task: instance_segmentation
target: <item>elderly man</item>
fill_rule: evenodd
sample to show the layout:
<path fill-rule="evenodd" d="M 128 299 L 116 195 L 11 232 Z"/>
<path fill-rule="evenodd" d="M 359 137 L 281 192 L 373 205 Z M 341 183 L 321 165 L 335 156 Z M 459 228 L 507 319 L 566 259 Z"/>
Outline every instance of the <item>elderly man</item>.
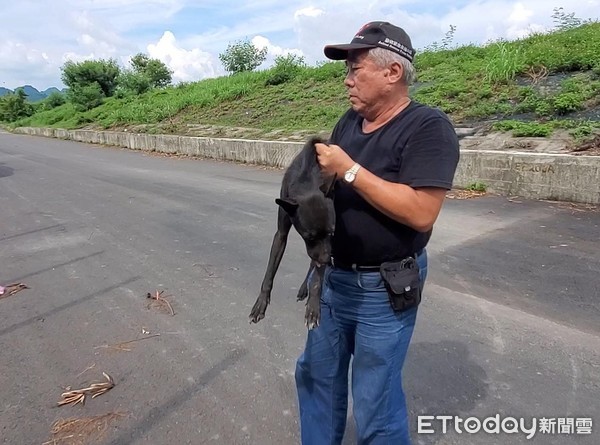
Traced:
<path fill-rule="evenodd" d="M 408 416 L 402 385 L 401 371 L 411 338 L 427 270 L 426 246 L 448 190 L 451 186 L 459 157 L 459 144 L 452 124 L 444 113 L 411 100 L 407 90 L 416 75 L 412 65 L 414 51 L 409 37 L 403 29 L 386 22 L 371 22 L 362 27 L 349 44 L 327 45 L 324 51 L 327 58 L 346 61 L 347 71 L 345 82 L 351 107 L 335 126 L 329 144 L 316 144 L 318 159 L 323 172 L 340 177 L 335 193 L 336 225 L 331 266 L 327 270 L 321 300 L 321 325 L 308 333 L 305 351 L 297 361 L 296 374 L 300 413 L 302 442 L 306 445 L 340 444 L 345 430 L 347 412 L 349 366 L 352 358 L 352 382 L 353 410 L 359 444 L 382 444 L 397 445 L 410 443 Z"/>

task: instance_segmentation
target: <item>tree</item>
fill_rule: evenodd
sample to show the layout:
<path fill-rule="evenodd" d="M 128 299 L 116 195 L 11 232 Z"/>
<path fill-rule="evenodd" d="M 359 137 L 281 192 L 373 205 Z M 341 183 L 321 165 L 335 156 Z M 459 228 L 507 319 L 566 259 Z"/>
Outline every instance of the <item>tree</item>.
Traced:
<path fill-rule="evenodd" d="M 161 61 L 157 59 L 152 59 L 143 53 L 139 53 L 132 57 L 130 62 L 135 73 L 146 76 L 151 86 L 157 88 L 165 87 L 171 84 L 173 72 Z"/>
<path fill-rule="evenodd" d="M 53 91 L 43 102 L 43 109 L 49 110 L 57 107 L 63 105 L 66 101 L 65 94 L 61 92 Z"/>
<path fill-rule="evenodd" d="M 23 89 L 19 88 L 14 93 L 10 93 L 0 98 L 0 121 L 13 122 L 26 117 L 30 116 L 34 113 L 34 109 L 32 105 L 26 101 L 27 96 Z"/>
<path fill-rule="evenodd" d="M 128 95 L 140 95 L 150 90 L 152 87 L 150 80 L 146 75 L 137 73 L 130 70 L 125 70 L 120 74 L 118 81 L 118 89 L 116 95 L 116 97 L 122 98 Z"/>
<path fill-rule="evenodd" d="M 89 92 L 91 88 L 95 89 L 94 85 L 98 85 L 103 97 L 109 97 L 113 95 L 117 85 L 117 79 L 120 73 L 120 69 L 116 61 L 112 59 L 106 60 L 91 60 L 78 63 L 71 61 L 67 61 L 62 68 L 62 80 L 71 92 L 71 97 L 74 91 L 80 91 L 85 88 Z"/>
<path fill-rule="evenodd" d="M 580 26 L 584 23 L 580 18 L 575 17 L 575 13 L 566 13 L 563 7 L 554 7 L 552 17 L 555 23 L 555 29 L 562 31 L 574 28 Z"/>
<path fill-rule="evenodd" d="M 77 85 L 69 89 L 67 93 L 67 97 L 74 106 L 77 111 L 87 111 L 101 105 L 105 96 L 100 86 L 96 81 L 87 85 Z"/>
<path fill-rule="evenodd" d="M 248 39 L 235 42 L 234 44 L 229 44 L 224 53 L 219 54 L 219 58 L 227 71 L 233 74 L 253 70 L 266 60 L 267 48 L 258 49 Z"/>
<path fill-rule="evenodd" d="M 284 56 L 277 56 L 275 59 L 275 64 L 269 71 L 268 77 L 265 82 L 266 85 L 278 85 L 290 81 L 296 77 L 306 65 L 303 57 L 295 54 L 287 54 Z"/>

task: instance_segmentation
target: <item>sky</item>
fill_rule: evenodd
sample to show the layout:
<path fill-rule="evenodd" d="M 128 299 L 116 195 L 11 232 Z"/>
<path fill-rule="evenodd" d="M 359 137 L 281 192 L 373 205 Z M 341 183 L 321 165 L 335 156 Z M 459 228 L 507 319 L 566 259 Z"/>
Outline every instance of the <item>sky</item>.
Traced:
<path fill-rule="evenodd" d="M 218 56 L 231 44 L 247 39 L 260 48 L 268 47 L 267 59 L 260 68 L 268 68 L 279 55 L 298 54 L 311 66 L 324 61 L 323 46 L 332 43 L 348 43 L 363 24 L 374 19 L 388 21 L 404 28 L 418 51 L 442 40 L 452 24 L 455 28 L 453 45 L 483 44 L 500 39 L 514 40 L 534 32 L 552 29 L 556 25 L 552 16 L 554 8 L 564 7 L 564 13 L 574 13 L 577 18 L 598 20 L 600 13 L 600 0 L 570 0 L 568 7 L 565 1 L 549 0 L 508 1 L 502 0 L 394 0 L 247 0 L 238 2 L 227 0 L 5 0 L 0 5 L 0 87 L 12 89 L 27 84 L 41 90 L 54 86 L 62 89 L 61 68 L 67 60 L 78 62 L 91 59 L 115 59 L 122 67 L 127 68 L 131 57 L 140 52 L 162 61 L 172 70 L 174 83 L 195 81 L 226 74 Z"/>

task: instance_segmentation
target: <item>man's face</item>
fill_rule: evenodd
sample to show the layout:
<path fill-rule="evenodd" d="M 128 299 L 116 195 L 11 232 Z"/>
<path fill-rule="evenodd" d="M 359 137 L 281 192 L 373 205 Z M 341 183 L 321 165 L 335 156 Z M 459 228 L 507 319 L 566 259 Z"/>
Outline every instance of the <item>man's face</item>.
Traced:
<path fill-rule="evenodd" d="M 368 118 L 377 108 L 381 100 L 387 93 L 386 73 L 388 70 L 375 64 L 368 55 L 368 50 L 363 50 L 359 51 L 350 51 L 346 62 L 347 74 L 344 83 L 347 88 L 349 99 L 353 109 L 364 117 Z"/>

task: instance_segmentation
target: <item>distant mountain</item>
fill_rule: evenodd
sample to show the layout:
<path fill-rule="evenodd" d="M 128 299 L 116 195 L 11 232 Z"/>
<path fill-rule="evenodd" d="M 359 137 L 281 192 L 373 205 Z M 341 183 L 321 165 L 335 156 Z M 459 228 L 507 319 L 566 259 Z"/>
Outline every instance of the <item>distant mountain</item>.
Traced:
<path fill-rule="evenodd" d="M 43 93 L 46 97 L 50 95 L 55 92 L 60 93 L 62 91 L 55 87 L 51 87 L 41 92 L 42 95 Z"/>
<path fill-rule="evenodd" d="M 27 100 L 30 102 L 37 102 L 44 99 L 46 96 L 39 91 L 35 88 L 30 85 L 25 85 L 25 86 L 17 88 L 18 89 L 22 88 L 25 93 L 27 96 Z"/>
<path fill-rule="evenodd" d="M 63 93 L 67 90 L 66 89 L 60 90 L 55 87 L 51 87 L 41 92 L 34 87 L 30 85 L 26 85 L 24 86 L 15 88 L 15 91 L 0 86 L 0 96 L 12 93 L 19 89 L 23 89 L 23 90 L 27 96 L 27 101 L 32 102 L 36 102 L 40 101 L 44 99 L 54 92 Z"/>

